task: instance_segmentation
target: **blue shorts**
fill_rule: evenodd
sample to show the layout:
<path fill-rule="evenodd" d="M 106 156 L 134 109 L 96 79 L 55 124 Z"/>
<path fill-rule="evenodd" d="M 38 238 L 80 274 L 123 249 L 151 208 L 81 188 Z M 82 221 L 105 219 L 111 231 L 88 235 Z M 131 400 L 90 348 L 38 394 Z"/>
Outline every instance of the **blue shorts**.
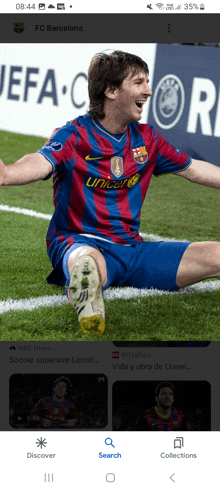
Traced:
<path fill-rule="evenodd" d="M 99 239 L 79 236 L 79 242 L 75 242 L 65 253 L 63 259 L 63 271 L 66 278 L 66 286 L 68 286 L 70 279 L 67 265 L 69 256 L 74 249 L 83 246 L 90 246 L 99 250 L 105 259 L 107 268 L 107 284 L 105 285 L 104 290 L 111 286 L 128 286 L 138 288 L 153 288 L 163 290 L 178 290 L 176 283 L 176 277 L 178 268 L 184 252 L 191 242 L 152 242 L 142 241 L 141 243 L 130 246 L 120 245 Z"/>

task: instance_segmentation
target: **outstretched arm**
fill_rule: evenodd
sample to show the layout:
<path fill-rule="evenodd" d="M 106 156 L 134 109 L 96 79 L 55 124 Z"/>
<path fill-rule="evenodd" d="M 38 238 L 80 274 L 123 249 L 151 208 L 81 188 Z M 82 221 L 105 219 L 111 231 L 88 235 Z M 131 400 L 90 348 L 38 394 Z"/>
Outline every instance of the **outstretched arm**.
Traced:
<path fill-rule="evenodd" d="M 220 167 L 207 162 L 198 160 L 192 159 L 192 164 L 186 169 L 175 174 L 178 176 L 183 177 L 192 182 L 194 182 L 208 187 L 220 189 Z"/>
<path fill-rule="evenodd" d="M 52 166 L 48 160 L 40 153 L 32 153 L 34 154 L 29 154 L 23 157 L 16 162 L 12 164 L 5 166 L 0 158 L 0 186 L 17 185 L 21 185 L 26 184 L 46 178 L 52 171 Z"/>

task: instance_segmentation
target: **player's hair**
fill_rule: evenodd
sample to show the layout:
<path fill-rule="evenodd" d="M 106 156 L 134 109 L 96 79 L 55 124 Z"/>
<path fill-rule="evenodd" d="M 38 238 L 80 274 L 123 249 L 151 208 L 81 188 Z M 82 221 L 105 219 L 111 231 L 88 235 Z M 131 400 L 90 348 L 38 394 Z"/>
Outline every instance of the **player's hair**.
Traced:
<path fill-rule="evenodd" d="M 168 387 L 172 389 L 174 395 L 175 390 L 173 384 L 172 384 L 169 382 L 163 382 L 159 383 L 156 387 L 155 392 L 156 396 L 159 396 L 160 390 L 165 387 Z"/>
<path fill-rule="evenodd" d="M 69 378 L 65 376 L 61 376 L 59 377 L 54 381 L 53 386 L 53 391 L 55 387 L 59 382 L 64 382 L 66 385 L 67 391 L 68 393 L 71 387 L 71 383 Z"/>
<path fill-rule="evenodd" d="M 103 52 L 96 54 L 92 59 L 89 68 L 88 75 L 89 97 L 90 98 L 89 115 L 93 118 L 103 119 L 105 115 L 104 110 L 105 91 L 108 87 L 112 89 L 119 88 L 124 80 L 130 72 L 132 77 L 141 70 L 148 74 L 149 72 L 147 63 L 142 60 L 139 56 L 121 51 L 115 51 L 110 54 Z"/>

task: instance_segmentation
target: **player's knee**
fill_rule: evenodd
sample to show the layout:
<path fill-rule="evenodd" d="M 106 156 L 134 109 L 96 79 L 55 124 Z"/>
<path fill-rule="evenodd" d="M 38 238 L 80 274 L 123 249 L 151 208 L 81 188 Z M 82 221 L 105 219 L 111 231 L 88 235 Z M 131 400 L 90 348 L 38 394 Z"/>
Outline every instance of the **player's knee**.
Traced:
<path fill-rule="evenodd" d="M 93 249 L 90 253 L 87 253 L 95 259 L 99 267 L 100 274 L 101 276 L 102 285 L 105 286 L 107 282 L 107 271 L 106 262 L 102 254 L 97 249 Z"/>
<path fill-rule="evenodd" d="M 70 274 L 72 272 L 71 271 L 78 258 L 84 255 L 88 255 L 93 257 L 97 263 L 98 265 L 101 277 L 102 284 L 104 287 L 107 282 L 107 272 L 106 263 L 104 258 L 100 251 L 92 247 L 86 246 L 80 246 L 71 253 L 68 259 L 68 269 Z"/>
<path fill-rule="evenodd" d="M 215 265 L 217 269 L 217 273 L 220 274 L 220 242 L 216 242 L 214 246 L 214 253 L 213 253 Z"/>
<path fill-rule="evenodd" d="M 207 253 L 205 257 L 205 261 L 206 261 L 208 267 L 210 268 L 214 276 L 215 273 L 217 277 L 218 276 L 220 275 L 220 242 L 212 242 L 208 248 Z"/>

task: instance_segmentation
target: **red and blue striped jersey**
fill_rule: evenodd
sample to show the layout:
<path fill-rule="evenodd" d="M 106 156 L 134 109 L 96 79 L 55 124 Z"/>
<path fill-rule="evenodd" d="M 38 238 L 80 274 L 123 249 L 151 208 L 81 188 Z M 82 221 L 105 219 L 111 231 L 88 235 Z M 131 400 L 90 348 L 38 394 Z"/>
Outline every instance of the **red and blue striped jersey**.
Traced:
<path fill-rule="evenodd" d="M 53 171 L 53 182 L 55 211 L 50 224 L 47 236 L 48 254 L 54 267 L 57 268 L 64 251 L 74 243 L 74 234 L 87 234 L 106 239 L 118 244 L 131 245 L 135 242 L 141 242 L 143 238 L 139 234 L 141 208 L 152 176 L 181 171 L 190 165 L 191 159 L 165 141 L 150 125 L 137 123 L 129 124 L 123 134 L 111 134 L 95 119 L 86 114 L 75 119 L 53 133 L 52 137 L 39 151 L 51 163 Z"/>
<path fill-rule="evenodd" d="M 43 418 L 51 420 L 52 424 L 52 427 L 56 427 L 65 426 L 65 421 L 72 418 L 76 417 L 75 412 L 75 405 L 71 402 L 65 399 L 61 402 L 54 401 L 53 397 L 50 396 L 45 398 L 40 399 L 34 408 L 31 414 L 39 416 Z"/>
<path fill-rule="evenodd" d="M 187 429 L 185 419 L 182 411 L 173 408 L 168 416 L 164 416 L 159 413 L 157 407 L 153 407 L 146 411 L 145 415 L 139 418 L 136 422 L 132 430 L 141 431 L 145 430 L 146 431 L 172 431 L 183 430 L 183 431 Z"/>

